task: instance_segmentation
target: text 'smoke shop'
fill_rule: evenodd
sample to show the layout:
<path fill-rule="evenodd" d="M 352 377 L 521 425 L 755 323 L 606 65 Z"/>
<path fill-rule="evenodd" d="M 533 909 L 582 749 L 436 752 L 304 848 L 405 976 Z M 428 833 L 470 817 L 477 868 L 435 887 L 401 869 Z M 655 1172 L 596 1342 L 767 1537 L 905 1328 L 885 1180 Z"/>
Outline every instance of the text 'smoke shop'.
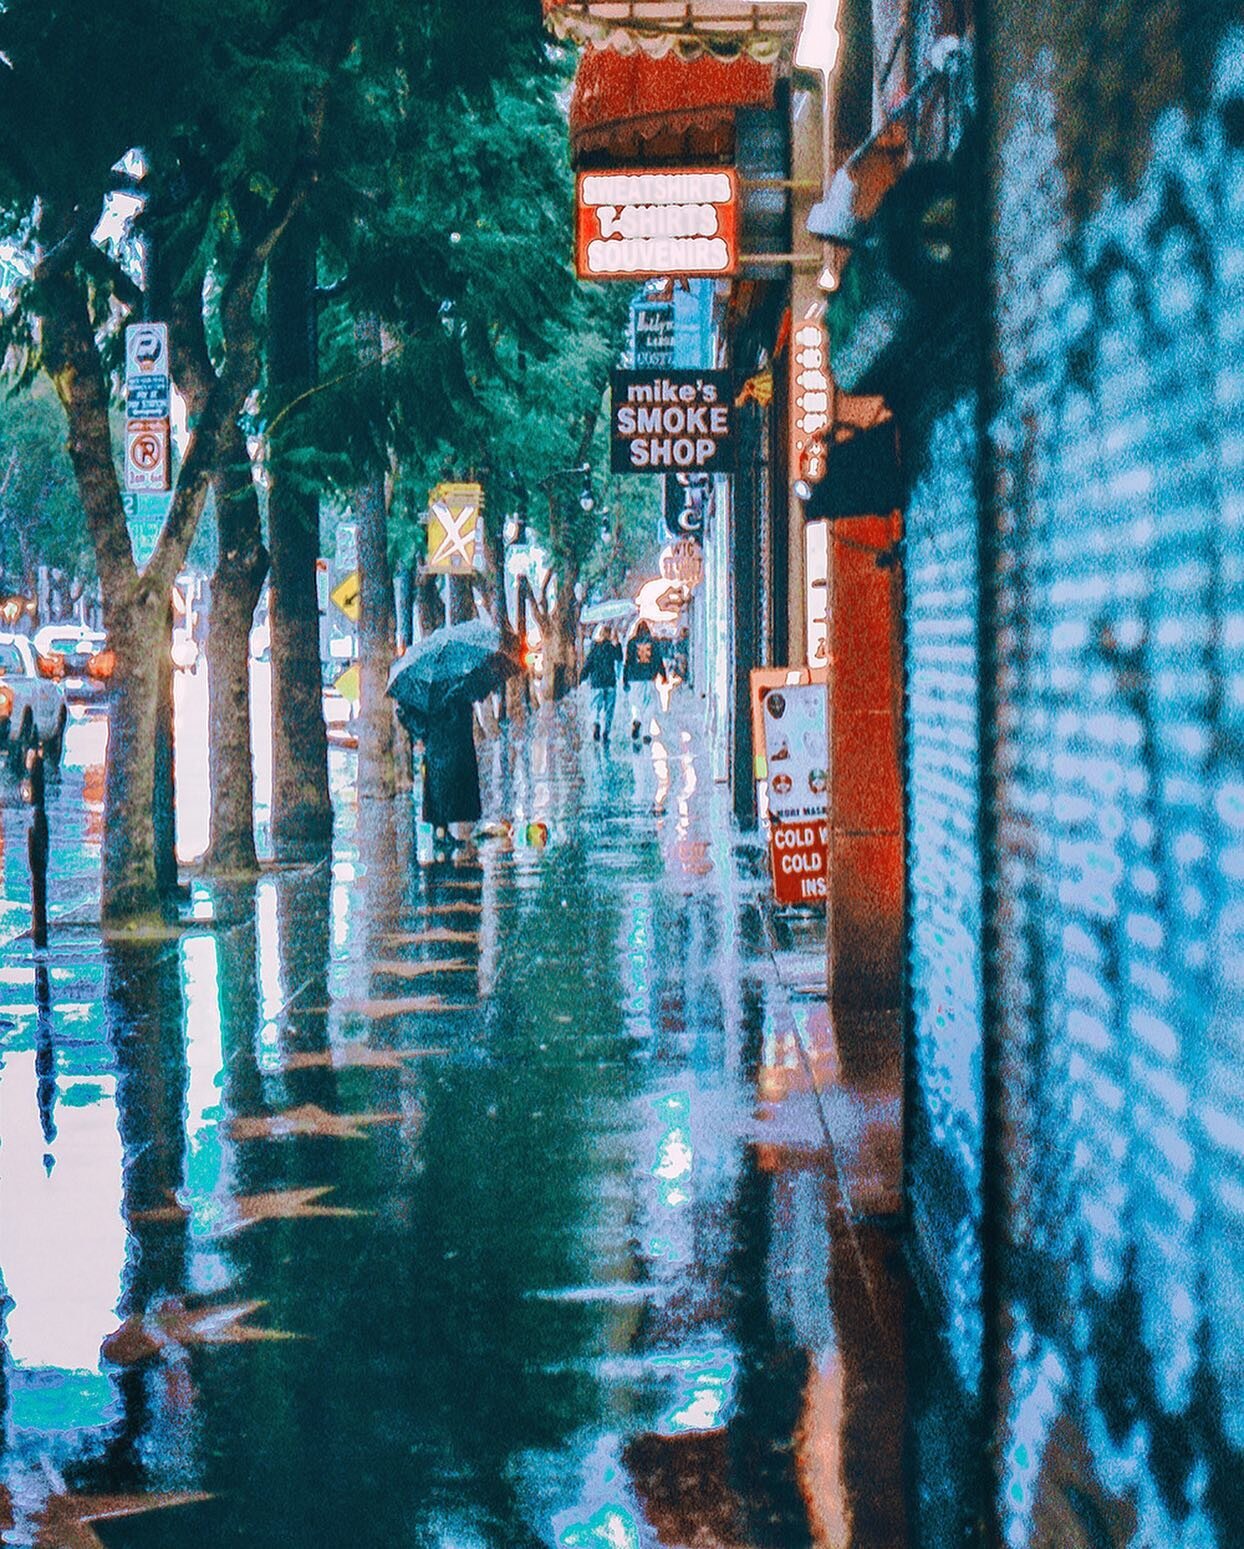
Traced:
<path fill-rule="evenodd" d="M 681 370 L 616 371 L 612 373 L 611 464 L 613 473 L 691 471 L 726 473 L 735 470 L 734 419 L 729 372 Z"/>

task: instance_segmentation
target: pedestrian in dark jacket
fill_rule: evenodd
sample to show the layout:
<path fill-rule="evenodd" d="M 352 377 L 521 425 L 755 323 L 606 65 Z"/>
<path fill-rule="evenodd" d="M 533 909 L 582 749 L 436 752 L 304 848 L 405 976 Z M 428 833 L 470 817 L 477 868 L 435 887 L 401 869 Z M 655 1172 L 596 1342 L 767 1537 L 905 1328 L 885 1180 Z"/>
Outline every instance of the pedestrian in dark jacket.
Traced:
<path fill-rule="evenodd" d="M 448 838 L 451 823 L 469 824 L 478 821 L 482 814 L 478 764 L 474 739 L 474 715 L 470 701 L 458 700 L 443 706 L 424 720 L 416 722 L 401 717 L 413 736 L 424 742 L 423 819 L 433 827 L 436 840 L 443 844 Z"/>
<path fill-rule="evenodd" d="M 618 672 L 622 662 L 622 651 L 610 626 L 602 623 L 597 630 L 585 661 L 584 670 L 590 687 L 593 724 L 593 740 L 608 742 L 616 705 Z"/>
<path fill-rule="evenodd" d="M 642 733 L 644 743 L 651 742 L 651 733 L 654 727 L 659 731 L 655 718 L 656 697 L 653 684 L 664 674 L 664 658 L 660 642 L 652 637 L 650 628 L 646 621 L 640 620 L 627 646 L 623 671 L 623 686 L 630 694 L 632 719 L 631 736 L 637 744 Z"/>

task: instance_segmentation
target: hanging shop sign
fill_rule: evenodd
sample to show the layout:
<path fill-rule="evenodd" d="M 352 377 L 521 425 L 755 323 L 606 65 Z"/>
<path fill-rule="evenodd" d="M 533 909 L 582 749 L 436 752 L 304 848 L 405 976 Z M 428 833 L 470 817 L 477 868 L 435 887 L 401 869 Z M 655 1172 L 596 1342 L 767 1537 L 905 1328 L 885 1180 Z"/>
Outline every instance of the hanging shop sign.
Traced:
<path fill-rule="evenodd" d="M 614 473 L 654 472 L 663 473 L 683 469 L 705 473 L 733 471 L 735 454 L 733 408 L 729 373 L 706 371 L 616 371 L 612 372 L 611 467 Z"/>
<path fill-rule="evenodd" d="M 826 519 L 807 521 L 805 528 L 805 608 L 807 632 L 807 661 L 811 667 L 827 668 L 829 663 L 829 523 Z"/>
<path fill-rule="evenodd" d="M 809 316 L 795 327 L 791 344 L 790 447 L 791 478 L 812 487 L 824 477 L 827 464 L 827 444 L 832 422 L 832 385 L 829 373 L 829 346 L 827 329 L 819 316 Z"/>
<path fill-rule="evenodd" d="M 638 618 L 652 624 L 668 624 L 675 623 L 690 600 L 691 590 L 682 583 L 661 576 L 646 581 L 637 591 L 634 601 Z"/>
<path fill-rule="evenodd" d="M 636 369 L 669 368 L 674 358 L 675 320 L 673 304 L 668 302 L 645 302 L 633 303 L 631 312 L 632 326 L 632 357 Z"/>
<path fill-rule="evenodd" d="M 429 493 L 428 537 L 426 570 L 432 573 L 466 575 L 477 573 L 481 568 L 480 518 L 483 510 L 483 489 L 478 483 L 441 483 Z"/>
<path fill-rule="evenodd" d="M 737 174 L 730 168 L 586 172 L 579 174 L 576 186 L 576 268 L 580 279 L 638 280 L 654 276 L 730 276 L 738 268 L 739 191 Z"/>
<path fill-rule="evenodd" d="M 762 714 L 767 772 L 771 865 L 776 901 L 781 904 L 817 903 L 827 898 L 828 862 L 828 773 L 827 686 L 822 682 L 771 687 L 763 696 Z"/>
<path fill-rule="evenodd" d="M 666 580 L 679 583 L 692 591 L 703 582 L 703 552 L 700 544 L 695 538 L 685 537 L 666 545 L 660 553 L 660 568 L 662 577 Z"/>
<path fill-rule="evenodd" d="M 126 326 L 126 372 L 125 489 L 131 492 L 168 490 L 170 486 L 170 466 L 169 461 L 171 394 L 167 325 L 160 323 L 140 323 Z"/>
<path fill-rule="evenodd" d="M 689 536 L 701 538 L 714 503 L 714 482 L 711 474 L 695 472 L 680 472 L 665 476 L 663 491 L 663 516 L 667 531 L 676 538 Z"/>

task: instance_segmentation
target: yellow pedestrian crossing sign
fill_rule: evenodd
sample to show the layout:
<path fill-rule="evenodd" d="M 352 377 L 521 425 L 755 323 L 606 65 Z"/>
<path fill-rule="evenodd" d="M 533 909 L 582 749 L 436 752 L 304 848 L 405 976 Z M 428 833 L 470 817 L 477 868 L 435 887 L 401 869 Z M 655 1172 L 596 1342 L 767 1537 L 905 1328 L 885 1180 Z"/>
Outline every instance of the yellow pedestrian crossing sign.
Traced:
<path fill-rule="evenodd" d="M 335 681 L 334 687 L 346 699 L 357 703 L 361 697 L 360 670 L 358 664 L 354 663 L 345 669 Z"/>
<path fill-rule="evenodd" d="M 480 570 L 479 518 L 483 508 L 483 489 L 478 483 L 443 483 L 436 486 L 429 494 L 428 535 L 426 570 L 431 573 L 452 574 L 473 574 Z"/>
<path fill-rule="evenodd" d="M 356 570 L 337 584 L 330 593 L 331 600 L 343 615 L 352 623 L 357 623 L 361 614 L 360 599 L 361 591 L 359 573 Z"/>

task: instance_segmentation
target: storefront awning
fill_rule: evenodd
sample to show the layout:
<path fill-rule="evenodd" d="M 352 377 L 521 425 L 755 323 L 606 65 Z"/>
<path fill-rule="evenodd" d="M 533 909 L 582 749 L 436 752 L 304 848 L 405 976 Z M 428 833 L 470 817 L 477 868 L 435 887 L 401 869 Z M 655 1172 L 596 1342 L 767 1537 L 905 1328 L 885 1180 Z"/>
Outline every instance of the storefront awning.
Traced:
<path fill-rule="evenodd" d="M 734 154 L 734 114 L 741 108 L 772 107 L 775 81 L 774 69 L 747 56 L 728 61 L 705 55 L 688 61 L 674 54 L 655 59 L 641 52 L 627 55 L 595 47 L 584 50 L 580 59 L 570 111 L 570 137 L 575 164 L 580 165 L 605 157 L 616 163 L 705 161 Z"/>
<path fill-rule="evenodd" d="M 686 60 L 707 52 L 727 58 L 745 54 L 762 63 L 773 64 L 790 57 L 804 19 L 805 0 L 542 0 L 546 22 L 556 36 L 626 54 L 642 53 L 660 59 L 672 53 Z"/>

